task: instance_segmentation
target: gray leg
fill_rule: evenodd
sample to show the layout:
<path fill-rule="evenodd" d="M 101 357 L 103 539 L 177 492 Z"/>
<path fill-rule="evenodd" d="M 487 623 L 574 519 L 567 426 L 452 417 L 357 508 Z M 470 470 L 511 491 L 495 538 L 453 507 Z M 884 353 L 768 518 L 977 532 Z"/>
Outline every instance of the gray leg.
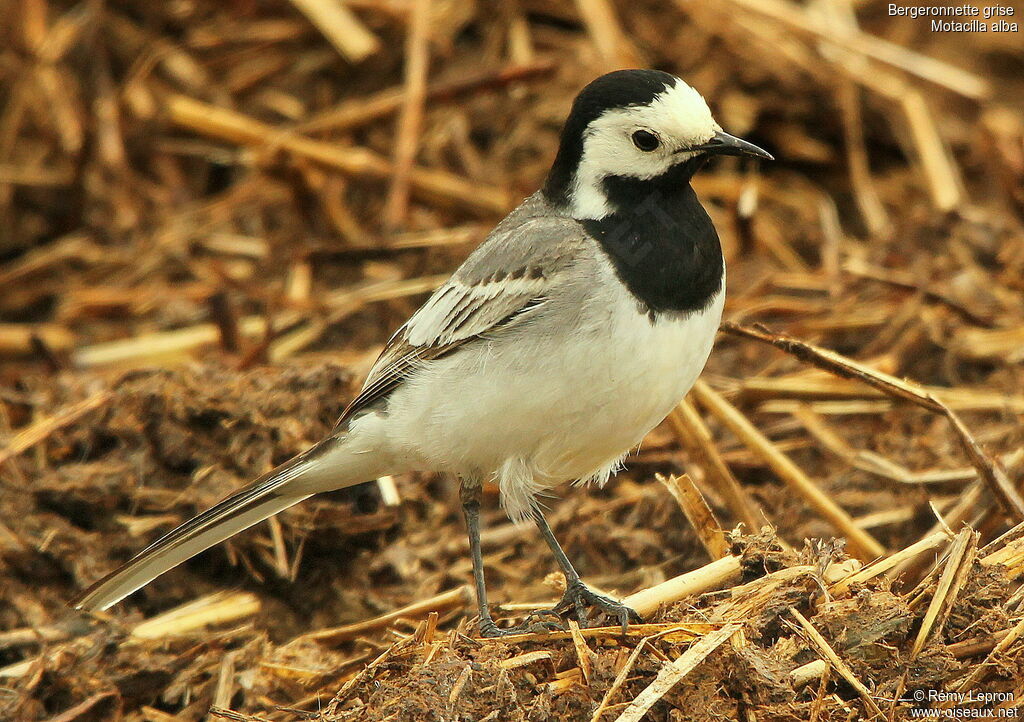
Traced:
<path fill-rule="evenodd" d="M 481 489 L 480 485 L 468 485 L 463 483 L 460 490 L 463 512 L 466 522 L 475 583 L 481 634 L 486 637 L 497 636 L 500 631 L 495 624 L 489 610 L 487 599 L 486 587 L 480 537 L 479 516 Z"/>
<path fill-rule="evenodd" d="M 616 601 L 595 592 L 586 586 L 558 542 L 544 516 L 539 509 L 534 511 L 534 520 L 542 536 L 551 550 L 566 579 L 567 589 L 561 601 L 554 607 L 554 611 L 562 614 L 572 609 L 581 627 L 586 626 L 586 610 L 588 606 L 597 608 L 619 619 L 625 632 L 629 621 L 638 622 L 642 621 L 636 611 Z"/>
<path fill-rule="evenodd" d="M 567 583 L 579 581 L 580 577 L 557 540 L 545 518 L 539 510 L 534 510 L 534 520 L 542 536 L 552 552 L 566 579 Z"/>
<path fill-rule="evenodd" d="M 530 615 L 526 623 L 514 627 L 500 628 L 496 625 L 490 613 L 488 604 L 480 537 L 479 517 L 481 488 L 479 484 L 469 484 L 464 483 L 460 490 L 463 511 L 466 522 L 471 556 L 473 565 L 474 580 L 478 606 L 480 634 L 484 637 L 498 637 L 531 632 L 548 631 L 559 628 L 557 624 L 540 620 L 543 615 L 558 616 L 544 611 Z"/>

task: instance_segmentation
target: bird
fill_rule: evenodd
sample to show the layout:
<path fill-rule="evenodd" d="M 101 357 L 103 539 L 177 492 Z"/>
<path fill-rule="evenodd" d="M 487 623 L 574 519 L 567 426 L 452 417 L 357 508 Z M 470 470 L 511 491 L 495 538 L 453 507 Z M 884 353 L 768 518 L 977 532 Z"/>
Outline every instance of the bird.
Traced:
<path fill-rule="evenodd" d="M 640 620 L 634 610 L 586 585 L 562 549 L 545 518 L 539 498 L 565 482 L 605 484 L 631 450 L 682 401 L 706 364 L 721 320 L 725 294 L 725 264 L 718 233 L 690 184 L 694 175 L 712 156 L 729 155 L 774 160 L 764 149 L 723 131 L 700 93 L 675 75 L 659 70 L 627 68 L 596 77 L 576 95 L 563 127 L 554 159 L 543 186 L 510 212 L 390 339 L 329 436 L 163 536 L 73 599 L 71 606 L 86 611 L 105 610 L 185 560 L 312 496 L 411 471 L 443 473 L 455 478 L 468 535 L 481 637 L 496 637 L 555 626 L 573 614 L 584 627 L 595 610 L 626 624 Z M 489 609 L 480 540 L 481 491 L 485 483 L 496 483 L 504 509 L 514 522 L 534 522 L 565 577 L 566 591 L 556 606 L 530 615 L 522 625 L 498 626 Z"/>

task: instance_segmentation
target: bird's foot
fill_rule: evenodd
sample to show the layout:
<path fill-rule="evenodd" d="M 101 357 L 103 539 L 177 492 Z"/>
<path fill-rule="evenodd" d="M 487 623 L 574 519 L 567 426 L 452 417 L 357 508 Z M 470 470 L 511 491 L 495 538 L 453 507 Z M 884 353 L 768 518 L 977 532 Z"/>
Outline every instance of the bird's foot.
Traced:
<path fill-rule="evenodd" d="M 551 611 L 561 615 L 574 612 L 580 627 L 587 627 L 587 607 L 598 609 L 619 620 L 625 633 L 630 622 L 641 623 L 642 619 L 635 610 L 615 600 L 591 590 L 580 579 L 569 583 L 562 598 Z"/>
<path fill-rule="evenodd" d="M 481 637 L 488 638 L 497 638 L 523 634 L 539 634 L 564 630 L 558 613 L 550 609 L 541 609 L 529 613 L 522 624 L 502 628 L 497 626 L 493 619 L 488 616 L 481 618 L 479 625 Z"/>

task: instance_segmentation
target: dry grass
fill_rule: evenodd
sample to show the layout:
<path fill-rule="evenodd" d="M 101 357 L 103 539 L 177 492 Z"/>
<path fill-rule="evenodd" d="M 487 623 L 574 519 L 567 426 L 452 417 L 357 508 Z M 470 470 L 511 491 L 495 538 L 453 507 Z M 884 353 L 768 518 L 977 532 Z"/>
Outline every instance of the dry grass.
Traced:
<path fill-rule="evenodd" d="M 906 719 L 915 689 L 1024 693 L 1021 605 L 1024 600 L 1024 354 L 1024 86 L 1019 33 L 931 34 L 927 21 L 887 17 L 886 3 L 765 0 L 686 2 L 395 0 L 146 3 L 10 0 L 0 4 L 0 607 L 0 718 L 16 720 L 373 720 Z M 540 185 L 571 96 L 598 71 L 640 63 L 678 72 L 706 94 L 724 128 L 770 149 L 780 161 L 760 168 L 726 159 L 695 182 L 718 227 L 729 266 L 728 324 L 702 382 L 607 490 L 568 491 L 550 519 L 591 582 L 622 594 L 646 619 L 625 635 L 614 625 L 491 642 L 475 639 L 466 545 L 450 482 L 415 474 L 314 500 L 170 573 L 108 615 L 82 620 L 62 607 L 72 593 L 220 495 L 313 442 L 330 426 L 386 337 L 516 201 Z M 490 509 L 483 540 L 492 586 L 508 617 L 559 595 L 540 542 Z"/>

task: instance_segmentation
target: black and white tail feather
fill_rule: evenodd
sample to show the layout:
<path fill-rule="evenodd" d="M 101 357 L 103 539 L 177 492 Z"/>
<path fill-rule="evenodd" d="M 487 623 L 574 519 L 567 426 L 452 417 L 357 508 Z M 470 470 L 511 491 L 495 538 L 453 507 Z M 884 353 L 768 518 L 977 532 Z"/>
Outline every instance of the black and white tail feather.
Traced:
<path fill-rule="evenodd" d="M 123 599 L 162 574 L 192 557 L 244 530 L 312 496 L 314 491 L 304 491 L 309 485 L 294 483 L 317 471 L 326 451 L 342 442 L 334 435 L 263 475 L 202 513 L 174 529 L 148 546 L 120 568 L 93 584 L 71 602 L 76 609 L 104 610 Z"/>

